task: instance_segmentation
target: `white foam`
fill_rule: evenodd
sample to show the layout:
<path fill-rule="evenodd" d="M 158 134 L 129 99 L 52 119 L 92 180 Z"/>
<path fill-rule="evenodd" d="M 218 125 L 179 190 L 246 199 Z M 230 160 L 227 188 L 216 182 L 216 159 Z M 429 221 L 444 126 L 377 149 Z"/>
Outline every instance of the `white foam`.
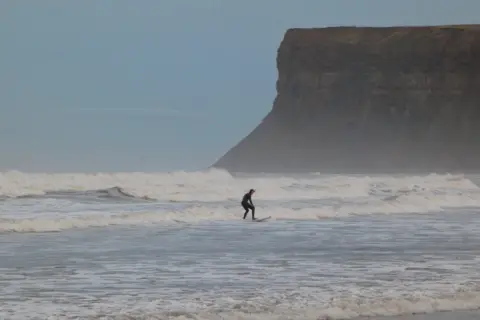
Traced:
<path fill-rule="evenodd" d="M 480 201 L 478 192 L 479 188 L 468 179 L 461 175 L 441 175 L 433 174 L 426 176 L 397 177 L 341 176 L 324 177 L 317 175 L 313 175 L 309 178 L 298 179 L 289 177 L 235 178 L 226 172 L 219 170 L 211 170 L 203 172 L 146 173 L 86 174 L 29 174 L 13 171 L 0 173 L 0 196 L 16 197 L 27 195 L 41 195 L 49 191 L 73 190 L 80 191 L 97 190 L 118 187 L 132 195 L 139 197 L 171 201 L 213 201 L 238 200 L 246 190 L 254 187 L 257 191 L 254 198 L 262 200 L 319 199 L 332 197 L 351 198 L 368 196 L 374 193 L 383 193 L 389 195 L 407 193 L 424 189 L 431 192 L 468 192 L 477 191 L 474 196 Z"/>
<path fill-rule="evenodd" d="M 285 295 L 270 299 L 259 298 L 244 300 L 236 300 L 227 296 L 210 301 L 195 299 L 188 302 L 172 301 L 166 305 L 164 300 L 153 300 L 143 301 L 139 296 L 132 305 L 132 300 L 122 299 L 121 295 L 114 301 L 103 299 L 102 303 L 90 304 L 86 306 L 43 304 L 41 309 L 33 304 L 11 304 L 14 309 L 6 308 L 0 311 L 1 318 L 16 319 L 26 319 L 33 315 L 51 317 L 55 314 L 55 319 L 69 319 L 74 315 L 80 318 L 87 317 L 92 320 L 109 319 L 115 320 L 138 319 L 177 319 L 218 320 L 222 319 L 255 320 L 278 320 L 282 319 L 325 320 L 329 319 L 336 320 L 355 319 L 360 317 L 391 316 L 407 315 L 445 311 L 474 310 L 480 308 L 480 294 L 476 292 L 461 292 L 451 295 L 428 296 L 420 293 L 406 295 L 402 297 L 379 297 L 374 299 L 365 297 L 337 298 L 332 297 L 318 301 L 289 300 Z"/>
<path fill-rule="evenodd" d="M 306 178 L 280 177 L 236 178 L 223 171 L 213 170 L 204 172 L 187 173 L 183 172 L 149 174 L 143 173 L 95 174 L 28 174 L 17 172 L 0 173 L 0 195 L 14 197 L 35 194 L 43 194 L 48 191 L 74 190 L 83 191 L 106 189 L 117 186 L 138 197 L 147 197 L 169 202 L 167 206 L 155 202 L 116 204 L 112 202 L 92 203 L 79 203 L 67 198 L 57 199 L 23 199 L 2 203 L 3 209 L 0 213 L 0 232 L 39 232 L 116 225 L 132 225 L 185 222 L 192 223 L 204 221 L 239 220 L 244 212 L 238 203 L 244 192 L 252 187 L 258 189 L 253 199 L 257 206 L 257 217 L 272 216 L 272 220 L 292 219 L 307 220 L 358 215 L 438 212 L 445 209 L 469 206 L 480 207 L 480 189 L 468 179 L 461 175 L 435 175 L 406 177 L 328 176 L 312 175 Z M 199 204 L 181 209 L 176 202 L 211 201 L 215 204 Z M 297 209 L 291 200 L 302 200 Z"/>
<path fill-rule="evenodd" d="M 4 218 L 0 218 L 0 232 L 39 232 L 58 231 L 70 229 L 80 229 L 92 227 L 139 225 L 186 223 L 194 223 L 220 221 L 239 221 L 243 215 L 243 210 L 240 206 L 226 207 L 221 205 L 211 206 L 196 205 L 183 209 L 168 211 L 155 211 L 125 212 L 117 213 L 106 210 L 87 210 L 72 213 L 47 211 L 39 214 L 24 214 L 17 217 L 11 214 Z M 257 206 L 256 214 L 257 218 L 272 216 L 271 221 L 280 220 L 314 220 L 339 217 L 346 217 L 354 215 L 390 214 L 413 213 L 423 214 L 441 212 L 444 205 L 453 203 L 466 204 L 462 199 L 453 199 L 449 198 L 441 199 L 432 202 L 421 197 L 412 195 L 391 201 L 373 200 L 362 203 L 348 203 L 338 206 L 311 207 L 298 209 L 275 206 L 262 207 Z M 248 219 L 252 218 L 249 213 Z"/>

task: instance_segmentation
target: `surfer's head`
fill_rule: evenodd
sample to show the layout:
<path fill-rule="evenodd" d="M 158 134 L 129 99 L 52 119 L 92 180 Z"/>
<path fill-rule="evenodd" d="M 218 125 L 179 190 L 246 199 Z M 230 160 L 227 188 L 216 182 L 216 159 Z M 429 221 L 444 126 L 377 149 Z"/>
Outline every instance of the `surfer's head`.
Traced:
<path fill-rule="evenodd" d="M 250 189 L 249 193 L 252 194 L 256 191 L 254 189 Z"/>

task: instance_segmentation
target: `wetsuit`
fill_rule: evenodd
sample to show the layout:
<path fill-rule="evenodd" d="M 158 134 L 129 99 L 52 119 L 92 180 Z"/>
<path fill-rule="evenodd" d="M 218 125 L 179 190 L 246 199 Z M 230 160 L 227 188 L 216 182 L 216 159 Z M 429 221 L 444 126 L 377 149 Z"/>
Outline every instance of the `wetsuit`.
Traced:
<path fill-rule="evenodd" d="M 255 212 L 255 206 L 254 208 L 251 198 L 252 193 L 248 192 L 243 197 L 241 204 L 242 206 L 246 211 L 245 211 L 243 219 L 245 219 L 250 209 L 251 211 L 252 209 L 252 220 L 255 220 L 255 216 L 254 218 Z"/>

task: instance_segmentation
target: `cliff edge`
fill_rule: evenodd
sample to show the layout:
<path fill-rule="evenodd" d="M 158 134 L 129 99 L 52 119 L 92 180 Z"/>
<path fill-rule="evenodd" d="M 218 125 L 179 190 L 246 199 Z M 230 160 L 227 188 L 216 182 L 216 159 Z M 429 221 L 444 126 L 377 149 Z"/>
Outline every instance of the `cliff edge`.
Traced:
<path fill-rule="evenodd" d="M 314 29 L 291 29 L 287 31 L 278 50 L 277 61 L 278 74 L 277 93 L 272 110 L 254 130 L 212 166 L 234 172 L 299 173 L 304 172 L 343 173 L 403 173 L 480 171 L 480 25 L 460 26 L 400 27 L 337 27 Z"/>

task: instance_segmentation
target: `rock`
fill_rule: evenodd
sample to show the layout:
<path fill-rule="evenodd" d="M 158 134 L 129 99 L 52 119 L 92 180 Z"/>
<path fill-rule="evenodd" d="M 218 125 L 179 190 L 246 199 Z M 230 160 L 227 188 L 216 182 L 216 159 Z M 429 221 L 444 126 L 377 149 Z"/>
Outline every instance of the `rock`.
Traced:
<path fill-rule="evenodd" d="M 299 173 L 306 172 L 343 173 L 404 173 L 477 171 L 480 167 L 480 25 L 461 26 L 399 27 L 338 27 L 314 29 L 291 29 L 287 31 L 278 51 L 277 60 L 278 75 L 276 96 L 272 110 L 252 132 L 216 162 L 213 166 L 233 172 Z"/>

